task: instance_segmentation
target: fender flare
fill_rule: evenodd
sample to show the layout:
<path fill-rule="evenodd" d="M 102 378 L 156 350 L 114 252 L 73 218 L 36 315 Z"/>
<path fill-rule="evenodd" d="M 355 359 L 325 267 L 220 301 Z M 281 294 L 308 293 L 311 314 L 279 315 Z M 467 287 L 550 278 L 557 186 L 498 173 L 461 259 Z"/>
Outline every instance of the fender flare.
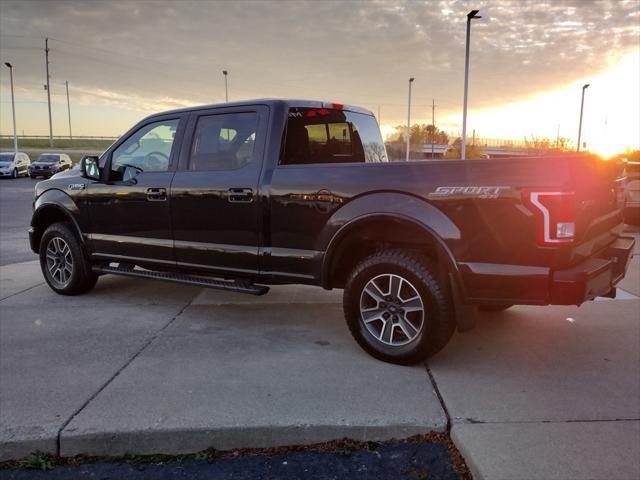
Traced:
<path fill-rule="evenodd" d="M 335 252 L 342 241 L 351 232 L 364 222 L 377 218 L 397 218 L 411 223 L 423 230 L 435 243 L 447 259 L 455 278 L 460 281 L 457 263 L 447 241 L 460 240 L 461 236 L 459 229 L 446 215 L 433 205 L 422 199 L 405 193 L 391 192 L 382 192 L 364 195 L 353 200 L 334 213 L 319 236 L 319 250 L 325 251 L 321 268 L 321 280 L 323 288 L 328 288 L 330 281 L 329 277 Z"/>
<path fill-rule="evenodd" d="M 57 189 L 53 189 L 45 192 L 37 198 L 34 204 L 34 210 L 31 221 L 31 227 L 36 234 L 36 227 L 41 216 L 45 215 L 46 212 L 53 210 L 61 214 L 71 223 L 79 241 L 84 249 L 86 249 L 85 239 L 79 224 L 77 217 L 80 212 L 72 198 L 62 191 Z M 43 232 L 39 232 L 39 236 L 42 235 Z"/>

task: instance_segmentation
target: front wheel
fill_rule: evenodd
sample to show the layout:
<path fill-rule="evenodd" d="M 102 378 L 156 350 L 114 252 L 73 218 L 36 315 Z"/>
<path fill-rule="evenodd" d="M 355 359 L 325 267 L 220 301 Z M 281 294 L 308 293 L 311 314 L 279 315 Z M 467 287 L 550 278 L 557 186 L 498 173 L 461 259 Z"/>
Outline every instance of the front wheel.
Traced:
<path fill-rule="evenodd" d="M 49 286 L 57 293 L 64 295 L 75 295 L 87 292 L 95 286 L 99 275 L 91 271 L 91 266 L 84 256 L 80 243 L 67 224 L 57 222 L 46 229 L 41 239 L 39 253 L 42 272 Z"/>
<path fill-rule="evenodd" d="M 350 275 L 344 291 L 343 304 L 345 316 L 349 329 L 360 346 L 374 357 L 387 362 L 404 365 L 417 363 L 435 354 L 447 344 L 456 326 L 446 288 L 429 265 L 418 257 L 402 251 L 386 250 L 372 255 L 361 262 Z"/>
<path fill-rule="evenodd" d="M 12 179 L 17 179 L 18 177 L 18 173 L 17 168 L 14 168 L 12 174 Z"/>

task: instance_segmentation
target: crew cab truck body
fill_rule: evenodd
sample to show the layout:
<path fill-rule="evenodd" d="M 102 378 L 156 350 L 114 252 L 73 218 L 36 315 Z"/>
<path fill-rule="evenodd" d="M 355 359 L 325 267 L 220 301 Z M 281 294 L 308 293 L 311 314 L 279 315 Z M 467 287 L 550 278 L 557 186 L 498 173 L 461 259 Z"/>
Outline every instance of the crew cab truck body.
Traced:
<path fill-rule="evenodd" d="M 625 274 L 634 240 L 622 236 L 621 204 L 613 166 L 585 155 L 467 161 L 389 162 L 374 115 L 358 108 L 312 101 L 256 100 L 172 111 L 145 118 L 97 158 L 85 157 L 79 170 L 37 184 L 30 238 L 32 250 L 39 254 L 45 279 L 58 294 L 78 294 L 92 289 L 99 275 L 109 273 L 166 280 L 257 294 L 265 293 L 269 284 L 303 283 L 344 290 L 344 311 L 349 328 L 360 346 L 379 359 L 397 363 L 415 363 L 442 349 L 457 326 L 460 331 L 471 327 L 478 308 L 498 310 L 514 304 L 580 304 L 601 295 L 615 296 L 615 285 Z"/>

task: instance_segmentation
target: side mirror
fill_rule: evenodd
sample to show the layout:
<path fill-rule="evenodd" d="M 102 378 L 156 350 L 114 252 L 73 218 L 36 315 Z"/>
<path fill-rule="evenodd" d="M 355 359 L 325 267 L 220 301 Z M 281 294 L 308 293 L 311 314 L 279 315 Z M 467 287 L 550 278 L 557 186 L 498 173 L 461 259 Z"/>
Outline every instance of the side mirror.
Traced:
<path fill-rule="evenodd" d="M 97 156 L 86 156 L 82 158 L 80 168 L 82 177 L 94 180 L 100 180 L 101 175 L 100 174 L 99 164 L 99 160 Z"/>

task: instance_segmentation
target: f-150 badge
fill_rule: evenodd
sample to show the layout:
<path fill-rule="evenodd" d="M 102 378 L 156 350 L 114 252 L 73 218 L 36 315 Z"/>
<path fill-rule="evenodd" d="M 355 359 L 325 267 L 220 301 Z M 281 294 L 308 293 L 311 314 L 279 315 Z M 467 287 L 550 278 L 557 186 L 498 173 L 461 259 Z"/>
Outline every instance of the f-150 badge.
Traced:
<path fill-rule="evenodd" d="M 68 188 L 70 189 L 68 190 L 84 190 L 85 188 L 85 184 L 83 183 L 76 183 L 74 184 L 69 184 Z"/>
<path fill-rule="evenodd" d="M 501 192 L 510 188 L 505 186 L 440 186 L 428 195 L 431 197 L 458 196 L 473 196 L 479 198 L 498 198 Z"/>

